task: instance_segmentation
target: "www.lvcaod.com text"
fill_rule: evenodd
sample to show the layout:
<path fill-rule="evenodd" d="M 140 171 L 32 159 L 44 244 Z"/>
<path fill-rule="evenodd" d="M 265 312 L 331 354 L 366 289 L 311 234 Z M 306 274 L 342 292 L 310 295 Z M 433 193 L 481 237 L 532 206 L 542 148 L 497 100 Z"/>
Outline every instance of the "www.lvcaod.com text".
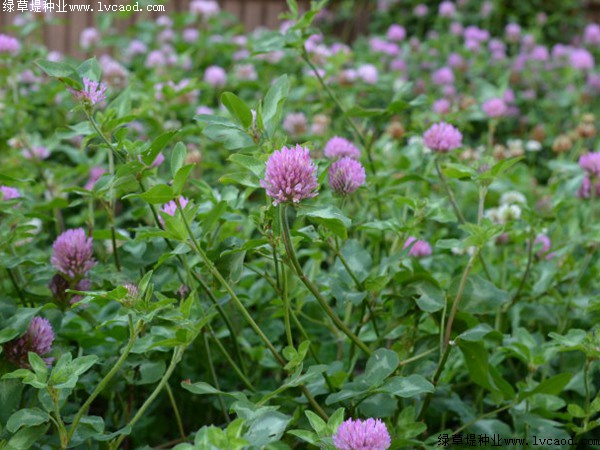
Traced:
<path fill-rule="evenodd" d="M 75 12 L 123 12 L 127 11 L 138 12 L 146 11 L 149 12 L 166 12 L 165 5 L 145 5 L 141 7 L 138 2 L 133 4 L 121 5 L 113 5 L 104 3 L 99 1 L 94 3 L 86 4 L 71 4 L 64 0 L 51 1 L 41 0 L 18 0 L 15 2 L 11 0 L 4 0 L 2 11 L 5 12 L 54 12 L 58 13 Z"/>

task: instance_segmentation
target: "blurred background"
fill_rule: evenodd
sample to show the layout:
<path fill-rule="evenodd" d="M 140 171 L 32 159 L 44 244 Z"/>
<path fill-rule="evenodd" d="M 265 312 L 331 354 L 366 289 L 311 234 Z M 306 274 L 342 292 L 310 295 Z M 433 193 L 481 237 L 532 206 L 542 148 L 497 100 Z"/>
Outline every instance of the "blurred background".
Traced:
<path fill-rule="evenodd" d="M 133 29 L 131 25 L 144 21 L 155 21 L 162 15 L 185 14 L 189 12 L 192 0 L 141 0 L 137 2 L 143 10 L 149 4 L 164 5 L 164 12 L 115 13 L 74 11 L 47 13 L 6 12 L 6 4 L 13 3 L 15 8 L 19 0 L 9 1 L 3 0 L 3 9 L 0 13 L 0 31 L 26 36 L 30 39 L 41 38 L 50 50 L 77 57 L 89 56 L 79 46 L 81 32 L 88 27 L 110 28 L 119 34 Z M 543 23 L 543 38 L 550 42 L 564 41 L 564 36 L 570 36 L 586 22 L 600 22 L 600 0 L 503 0 L 465 1 L 469 17 L 464 18 L 463 24 L 486 22 L 488 30 L 495 34 L 500 34 L 504 25 L 511 21 L 527 26 Z M 442 1 L 422 0 L 332 0 L 328 3 L 327 12 L 320 22 L 320 27 L 349 41 L 373 28 L 380 29 L 392 23 L 402 24 L 412 36 L 425 35 L 435 24 L 437 7 Z M 218 0 L 220 8 L 231 15 L 231 25 L 241 23 L 245 31 L 249 32 L 261 27 L 278 28 L 282 21 L 280 15 L 289 9 L 286 0 Z M 426 5 L 428 13 L 416 19 L 414 12 L 420 5 Z M 136 3 L 129 1 L 102 0 L 104 5 L 122 5 Z M 88 0 L 65 0 L 69 5 L 90 3 L 95 6 L 97 2 Z M 299 11 L 305 11 L 309 6 L 310 0 L 297 0 Z"/>

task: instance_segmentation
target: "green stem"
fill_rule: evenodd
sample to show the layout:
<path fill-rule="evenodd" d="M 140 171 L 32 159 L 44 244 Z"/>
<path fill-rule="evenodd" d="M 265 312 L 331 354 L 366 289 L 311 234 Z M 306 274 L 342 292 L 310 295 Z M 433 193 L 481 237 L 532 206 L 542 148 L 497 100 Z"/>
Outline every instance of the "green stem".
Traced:
<path fill-rule="evenodd" d="M 245 385 L 249 389 L 253 392 L 257 391 L 256 390 L 252 383 L 249 380 L 244 373 L 240 368 L 233 360 L 223 345 L 220 340 L 215 334 L 213 330 L 209 326 L 209 330 L 211 335 L 217 345 L 217 346 L 237 374 Z"/>
<path fill-rule="evenodd" d="M 452 328 L 455 317 L 458 310 L 458 306 L 464 292 L 466 286 L 466 282 L 479 252 L 477 248 L 470 258 L 461 278 L 458 290 L 447 322 L 445 335 L 444 340 L 444 347 L 448 348 L 450 339 Z"/>
<path fill-rule="evenodd" d="M 267 337 L 256 323 L 235 292 L 224 278 L 205 252 L 201 248 L 191 229 L 190 225 L 179 203 L 178 208 L 180 212 L 189 238 L 192 244 L 191 247 L 200 257 L 210 272 L 219 282 L 231 297 L 234 303 L 246 321 L 268 348 L 280 365 L 284 366 L 286 362 L 281 356 Z"/>
<path fill-rule="evenodd" d="M 12 274 L 12 269 L 8 268 L 6 268 L 6 273 L 7 271 L 10 280 L 17 293 L 18 297 L 20 298 L 21 302 L 24 306 L 27 305 L 27 302 L 23 293 L 23 292 L 20 288 L 13 273 Z"/>
<path fill-rule="evenodd" d="M 457 217 L 462 224 L 466 223 L 466 220 L 459 208 L 454 195 L 441 169 L 439 159 L 437 156 L 435 159 L 435 166 L 437 173 L 444 188 L 454 211 Z"/>
<path fill-rule="evenodd" d="M 185 268 L 192 276 L 201 288 L 207 295 L 216 308 L 219 314 L 224 321 L 227 328 L 230 334 L 231 339 L 233 343 L 235 355 L 239 365 L 245 373 L 245 368 L 241 354 L 235 331 L 232 323 L 210 288 L 199 275 L 191 271 L 187 263 L 187 259 L 182 257 L 181 255 L 177 255 L 179 260 Z M 156 226 L 162 229 L 158 214 L 154 205 L 149 204 Z M 146 192 L 145 186 L 141 180 L 137 180 L 142 192 Z M 165 242 L 172 251 L 174 248 L 170 241 L 165 238 Z"/>
<path fill-rule="evenodd" d="M 203 332 L 203 341 L 207 357 L 207 360 L 211 377 L 215 388 L 220 392 L 217 395 L 222 413 L 226 422 L 229 424 L 231 420 L 227 412 L 227 408 L 224 401 L 217 375 L 215 370 L 209 345 L 208 344 L 208 338 L 206 332 Z"/>
<path fill-rule="evenodd" d="M 293 338 L 290 320 L 290 311 L 291 307 L 288 292 L 287 267 L 282 265 L 281 269 L 282 291 L 282 295 L 284 307 L 284 317 L 285 329 L 288 346 L 294 347 L 294 343 Z"/>
<path fill-rule="evenodd" d="M 108 146 L 113 153 L 118 157 L 121 162 L 126 162 L 123 156 L 106 137 L 99 127 L 92 115 L 86 110 L 85 113 L 89 121 L 94 129 L 98 135 Z"/>
<path fill-rule="evenodd" d="M 452 346 L 447 345 L 444 350 L 442 354 L 435 373 L 432 379 L 432 384 L 436 387 L 440 377 L 442 373 L 450 352 Z M 417 420 L 420 421 L 424 420 L 427 411 L 433 396 L 433 392 L 429 392 L 424 401 L 420 412 Z"/>
<path fill-rule="evenodd" d="M 333 92 L 329 86 L 322 78 L 318 70 L 314 65 L 310 59 L 306 50 L 304 48 L 301 55 L 304 60 L 309 66 L 313 72 L 319 82 L 328 95 L 342 113 L 343 117 L 348 123 L 363 146 L 366 147 L 366 141 L 362 134 L 358 129 L 356 125 L 352 119 L 347 115 L 347 112 L 337 97 Z M 375 167 L 372 167 L 373 172 Z"/>
<path fill-rule="evenodd" d="M 68 433 L 67 442 L 70 442 L 80 421 L 96 397 L 104 390 L 106 386 L 123 365 L 129 354 L 136 340 L 138 335 L 142 328 L 143 323 L 140 319 L 135 327 L 134 326 L 131 314 L 128 318 L 130 332 L 130 336 L 127 345 L 125 346 L 121 355 L 117 361 L 96 387 L 95 389 L 77 413 L 71 425 Z"/>
<path fill-rule="evenodd" d="M 180 435 L 183 442 L 185 442 L 187 439 L 184 429 L 181 417 L 175 398 L 171 389 L 169 383 L 166 383 L 165 387 L 173 410 Z"/>
<path fill-rule="evenodd" d="M 132 429 L 140 418 L 141 418 L 154 400 L 159 394 L 167 383 L 175 368 L 181 359 L 186 346 L 178 346 L 173 352 L 172 358 L 167 370 L 154 390 L 125 428 Z M 127 434 L 121 434 L 118 438 L 111 442 L 109 446 L 109 450 L 117 450 L 122 442 L 125 438 Z"/>
<path fill-rule="evenodd" d="M 371 350 L 351 331 L 335 313 L 328 304 L 326 299 L 322 295 L 317 288 L 304 273 L 302 268 L 299 263 L 292 243 L 290 233 L 286 212 L 286 205 L 282 203 L 279 207 L 279 212 L 280 224 L 282 232 L 282 236 L 287 255 L 297 275 L 303 283 L 313 295 L 327 315 L 328 315 L 340 331 L 341 331 L 367 355 L 371 356 Z"/>
<path fill-rule="evenodd" d="M 515 406 L 514 402 L 504 406 L 483 414 L 474 419 L 462 426 L 455 430 L 452 434 L 452 436 L 456 435 L 460 433 L 472 425 L 481 420 L 488 417 L 493 416 L 514 406 Z"/>
<path fill-rule="evenodd" d="M 61 448 L 62 450 L 66 449 L 68 445 L 69 439 L 66 428 L 61 416 L 59 402 L 59 392 L 51 386 L 48 386 L 48 392 L 52 400 L 54 406 L 54 410 L 53 412 L 55 421 L 53 421 L 57 427 Z"/>
<path fill-rule="evenodd" d="M 344 118 L 348 123 L 356 136 L 360 141 L 366 152 L 372 174 L 376 179 L 377 175 L 372 150 L 373 137 L 367 141 L 357 127 L 353 120 L 349 117 L 345 108 L 331 89 L 328 84 L 324 81 L 319 72 L 310 59 L 306 49 L 303 48 L 302 53 L 302 57 L 309 66 L 313 72 L 320 84 L 334 103 L 341 112 Z M 374 182 L 376 205 L 379 219 L 382 218 L 381 200 L 378 183 Z"/>
<path fill-rule="evenodd" d="M 216 278 L 231 297 L 234 303 L 246 321 L 267 347 L 281 366 L 286 366 L 285 359 L 281 356 L 267 337 L 256 323 L 235 292 L 229 284 L 224 278 L 200 246 L 192 231 L 189 223 L 180 205 L 178 203 L 178 210 L 180 211 L 188 236 L 192 243 L 192 247 L 200 257 L 214 277 Z M 319 416 L 328 421 L 328 416 L 316 401 L 306 386 L 303 384 L 299 386 L 307 400 Z"/>
<path fill-rule="evenodd" d="M 439 158 L 435 157 L 435 167 L 441 182 L 445 190 L 449 200 L 455 213 L 461 224 L 467 224 L 466 220 L 459 208 L 455 197 L 441 169 L 439 162 Z M 481 256 L 480 252 L 478 257 L 481 264 L 483 270 L 487 277 L 491 282 L 492 278 L 491 275 L 487 267 L 487 265 L 482 255 Z"/>
<path fill-rule="evenodd" d="M 532 229 L 528 242 L 528 257 L 527 261 L 526 268 L 521 279 L 519 286 L 515 294 L 509 303 L 503 308 L 504 312 L 508 311 L 513 305 L 517 303 L 520 298 L 525 285 L 530 273 L 531 268 L 533 259 L 534 237 Z"/>

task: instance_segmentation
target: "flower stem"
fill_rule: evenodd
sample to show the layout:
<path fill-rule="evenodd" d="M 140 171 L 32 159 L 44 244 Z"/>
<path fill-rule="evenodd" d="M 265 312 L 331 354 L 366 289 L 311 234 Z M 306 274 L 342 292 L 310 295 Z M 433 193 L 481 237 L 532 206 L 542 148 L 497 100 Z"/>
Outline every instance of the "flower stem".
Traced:
<path fill-rule="evenodd" d="M 237 374 L 245 385 L 249 389 L 253 392 L 257 391 L 256 390 L 252 383 L 249 380 L 240 368 L 234 361 L 216 335 L 209 325 L 209 331 L 217 346 Z"/>
<path fill-rule="evenodd" d="M 313 295 L 327 315 L 328 315 L 340 331 L 341 331 L 366 354 L 370 357 L 371 350 L 351 331 L 335 313 L 328 304 L 326 300 L 316 287 L 304 273 L 297 258 L 291 239 L 288 221 L 287 222 L 286 207 L 285 203 L 279 206 L 279 212 L 280 224 L 282 232 L 282 236 L 287 255 L 297 275 L 303 283 Z"/>
<path fill-rule="evenodd" d="M 288 292 L 287 267 L 282 265 L 281 269 L 282 291 L 282 295 L 284 307 L 284 319 L 286 335 L 288 346 L 294 347 L 293 335 L 292 334 L 290 319 L 290 311 L 291 307 Z"/>
<path fill-rule="evenodd" d="M 221 391 L 220 384 L 215 370 L 209 345 L 208 344 L 208 337 L 206 333 L 207 332 L 203 332 L 203 339 L 204 347 L 206 352 L 207 360 L 212 381 L 215 387 L 219 391 Z M 227 409 L 223 397 L 223 395 L 219 392 L 217 395 L 222 413 L 226 422 L 229 424 L 231 420 L 227 412 Z"/>
<path fill-rule="evenodd" d="M 439 158 L 435 158 L 435 167 L 441 182 L 445 190 L 449 200 L 455 213 L 461 224 L 466 224 L 467 222 L 464 216 L 460 210 L 457 203 L 454 195 L 440 167 Z M 488 280 L 492 281 L 492 278 L 488 269 L 485 261 L 480 252 L 478 257 L 481 264 L 483 270 Z"/>
<path fill-rule="evenodd" d="M 475 261 L 479 253 L 479 249 L 476 249 L 474 253 L 472 254 L 462 275 L 456 296 L 452 306 L 450 314 L 447 322 L 444 340 L 444 347 L 447 348 L 449 344 L 453 323 L 457 312 L 459 303 L 462 298 L 468 277 L 471 271 Z"/>
<path fill-rule="evenodd" d="M 281 357 L 276 349 L 251 316 L 235 292 L 200 246 L 192 231 L 189 223 L 179 203 L 177 206 L 181 214 L 188 236 L 190 239 L 192 248 L 200 257 L 213 276 L 215 277 L 231 297 L 234 303 L 246 321 L 268 348 L 275 358 L 282 366 L 286 364 L 285 360 Z"/>
<path fill-rule="evenodd" d="M 457 217 L 462 224 L 466 223 L 466 220 L 459 208 L 453 193 L 441 169 L 440 165 L 439 158 L 435 157 L 435 167 L 441 182 L 445 190 L 449 200 Z"/>
<path fill-rule="evenodd" d="M 172 358 L 167 370 L 154 390 L 125 428 L 132 429 L 161 391 L 168 381 L 174 370 L 181 358 L 185 349 L 185 345 L 182 345 L 175 348 L 173 352 Z M 111 442 L 109 446 L 109 450 L 117 450 L 122 442 L 125 438 L 127 434 L 121 434 L 118 438 Z"/>
<path fill-rule="evenodd" d="M 171 388 L 170 387 L 169 383 L 166 383 L 165 386 L 175 417 L 178 428 L 182 440 L 184 443 L 187 439 L 184 429 L 180 413 L 175 399 Z"/>
<path fill-rule="evenodd" d="M 111 369 L 100 382 L 77 413 L 69 429 L 67 437 L 67 444 L 71 440 L 80 421 L 94 400 L 104 389 L 109 382 L 120 369 L 127 358 L 132 348 L 143 325 L 143 323 L 140 319 L 135 327 L 134 326 L 131 314 L 128 318 L 129 323 L 130 335 L 128 342 L 118 360 Z"/>
<path fill-rule="evenodd" d="M 232 323 L 210 288 L 199 275 L 189 269 L 189 265 L 187 263 L 187 259 L 182 257 L 181 255 L 177 255 L 177 257 L 181 263 L 207 295 L 211 302 L 213 303 L 228 329 L 234 348 L 235 356 L 242 371 L 245 372 L 245 369 L 238 342 L 236 338 L 236 334 Z M 154 205 L 149 204 L 156 226 L 162 228 Z M 142 192 L 146 192 L 145 186 L 141 180 L 138 180 L 139 185 Z M 165 238 L 165 242 L 171 251 L 174 247 L 169 240 Z"/>

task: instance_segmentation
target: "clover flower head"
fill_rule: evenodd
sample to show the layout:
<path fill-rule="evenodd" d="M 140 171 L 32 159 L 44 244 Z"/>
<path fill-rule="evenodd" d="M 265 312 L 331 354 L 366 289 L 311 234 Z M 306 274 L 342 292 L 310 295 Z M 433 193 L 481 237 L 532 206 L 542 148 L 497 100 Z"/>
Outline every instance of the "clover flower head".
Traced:
<path fill-rule="evenodd" d="M 569 56 L 570 63 L 573 68 L 580 70 L 591 70 L 595 67 L 595 62 L 593 56 L 587 49 L 582 48 L 578 48 L 572 50 Z"/>
<path fill-rule="evenodd" d="M 265 178 L 260 182 L 262 187 L 266 189 L 267 193 L 273 200 L 274 205 L 289 202 L 297 203 L 304 199 L 315 197 L 317 195 L 318 183 L 316 174 L 317 169 L 310 157 L 309 150 L 297 144 L 295 147 L 284 147 L 280 150 L 273 153 L 269 158 L 266 164 L 266 171 Z"/>
<path fill-rule="evenodd" d="M 92 190 L 97 181 L 107 172 L 103 167 L 99 166 L 96 166 L 91 168 L 89 174 L 89 178 L 84 187 L 87 190 Z"/>
<path fill-rule="evenodd" d="M 410 236 L 405 242 L 403 248 L 405 249 L 410 247 L 408 255 L 417 258 L 421 258 L 429 256 L 432 254 L 432 249 L 430 245 L 427 241 L 421 240 L 417 240 L 417 237 Z"/>
<path fill-rule="evenodd" d="M 527 200 L 525 196 L 521 192 L 515 191 L 509 191 L 502 194 L 500 200 L 500 205 L 521 204 L 527 204 Z"/>
<path fill-rule="evenodd" d="M 579 161 L 579 165 L 589 176 L 593 177 L 600 178 L 600 152 L 590 152 L 580 156 Z"/>
<path fill-rule="evenodd" d="M 338 159 L 346 157 L 354 159 L 360 159 L 360 151 L 353 143 L 346 139 L 342 137 L 335 136 L 326 143 L 324 150 L 324 154 L 327 158 L 332 159 Z"/>
<path fill-rule="evenodd" d="M 9 54 L 14 55 L 18 53 L 20 49 L 20 45 L 19 40 L 11 36 L 3 34 L 0 34 L 0 54 L 6 53 Z"/>
<path fill-rule="evenodd" d="M 391 445 L 391 439 L 386 426 L 380 419 L 369 418 L 364 421 L 360 419 L 354 420 L 350 418 L 343 422 L 333 436 L 333 441 L 337 450 L 387 450 Z"/>
<path fill-rule="evenodd" d="M 53 245 L 53 254 L 51 258 L 52 265 L 61 273 L 72 279 L 78 279 L 86 276 L 89 271 L 96 263 L 93 257 L 92 238 L 87 238 L 85 232 L 82 228 L 78 228 L 65 231 L 56 239 Z"/>
<path fill-rule="evenodd" d="M 301 112 L 288 113 L 283 122 L 283 128 L 289 133 L 294 136 L 301 135 L 307 132 L 308 128 L 308 124 L 307 119 L 305 114 Z"/>
<path fill-rule="evenodd" d="M 386 35 L 386 36 L 389 40 L 396 41 L 401 41 L 405 39 L 407 34 L 405 28 L 402 26 L 398 24 L 392 24 L 388 29 Z"/>
<path fill-rule="evenodd" d="M 486 101 L 482 104 L 482 109 L 487 116 L 491 118 L 496 118 L 504 116 L 507 112 L 507 108 L 506 104 L 503 99 L 499 98 L 493 98 Z"/>
<path fill-rule="evenodd" d="M 31 148 L 24 148 L 22 152 L 24 158 L 31 160 L 43 160 L 47 159 L 50 155 L 50 151 L 47 147 L 41 146 L 36 146 Z"/>
<path fill-rule="evenodd" d="M 204 77 L 204 81 L 214 87 L 223 87 L 227 82 L 227 75 L 225 71 L 222 67 L 216 66 L 208 66 L 205 72 Z"/>
<path fill-rule="evenodd" d="M 20 192 L 15 188 L 7 186 L 0 186 L 0 200 L 8 201 L 20 197 Z"/>
<path fill-rule="evenodd" d="M 548 260 L 552 259 L 555 255 L 555 253 L 550 253 L 551 245 L 551 241 L 549 237 L 545 234 L 539 234 L 534 241 L 534 245 L 538 246 L 539 250 L 536 252 L 536 256 L 541 259 L 542 258 Z"/>
<path fill-rule="evenodd" d="M 220 7 L 217 1 L 213 0 L 195 0 L 190 3 L 190 11 L 192 14 L 200 16 L 207 19 L 216 15 L 220 12 Z"/>
<path fill-rule="evenodd" d="M 579 188 L 577 194 L 578 198 L 590 198 L 592 193 L 592 185 L 592 181 L 587 174 L 583 179 L 582 183 Z M 595 181 L 593 184 L 595 190 L 594 194 L 596 198 L 600 198 L 600 181 Z"/>
<path fill-rule="evenodd" d="M 339 195 L 347 195 L 356 191 L 360 186 L 364 185 L 366 177 L 365 170 L 361 163 L 349 157 L 344 157 L 334 162 L 329 169 L 329 173 L 328 177 L 330 186 L 335 193 Z"/>
<path fill-rule="evenodd" d="M 89 27 L 82 30 L 80 36 L 80 45 L 83 49 L 87 50 L 96 45 L 100 42 L 101 37 L 99 31 L 93 27 Z"/>
<path fill-rule="evenodd" d="M 447 152 L 462 146 L 462 135 L 458 129 L 451 125 L 444 122 L 440 122 L 431 126 L 423 135 L 423 143 L 432 150 L 438 152 Z"/>
<path fill-rule="evenodd" d="M 28 353 L 32 352 L 42 356 L 51 352 L 55 335 L 51 325 L 47 319 L 36 316 L 31 321 L 24 335 L 5 344 L 3 350 L 7 360 L 22 368 L 30 368 L 28 360 Z M 43 359 L 49 366 L 52 362 L 53 358 L 49 357 Z"/>
<path fill-rule="evenodd" d="M 165 213 L 170 216 L 174 216 L 178 208 L 178 204 L 183 210 L 189 202 L 189 200 L 181 195 L 178 199 L 172 200 L 164 205 L 161 211 Z M 159 215 L 159 222 L 164 226 L 164 220 Z"/>
<path fill-rule="evenodd" d="M 106 85 L 100 82 L 92 80 L 84 76 L 83 81 L 84 90 L 75 90 L 69 87 L 68 89 L 78 100 L 94 105 L 101 103 L 102 101 L 106 99 L 105 90 L 106 92 Z"/>
<path fill-rule="evenodd" d="M 433 72 L 432 77 L 432 82 L 437 85 L 450 85 L 454 83 L 455 79 L 453 71 L 450 67 L 443 67 Z"/>

